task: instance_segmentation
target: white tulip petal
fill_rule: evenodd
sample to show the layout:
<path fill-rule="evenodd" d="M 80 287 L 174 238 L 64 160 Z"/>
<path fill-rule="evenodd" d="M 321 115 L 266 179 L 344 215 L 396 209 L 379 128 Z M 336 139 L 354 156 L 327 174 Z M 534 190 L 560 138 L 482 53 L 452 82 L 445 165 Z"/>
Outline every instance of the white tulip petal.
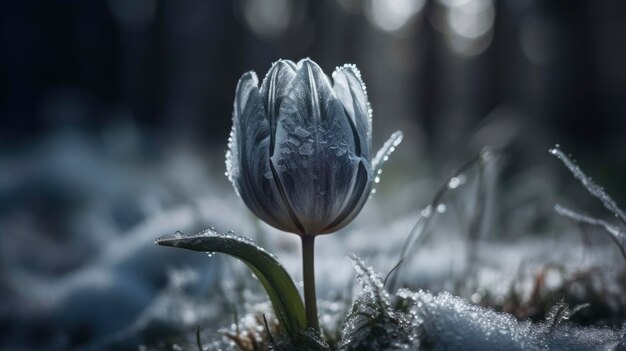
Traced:
<path fill-rule="evenodd" d="M 257 87 L 259 81 L 253 71 L 243 75 L 238 84 L 234 106 L 233 125 L 227 158 L 227 169 L 231 181 L 250 210 L 263 220 L 285 230 L 294 230 L 293 223 L 290 217 L 286 215 L 287 211 L 274 181 L 269 163 L 269 144 L 270 126 L 265 114 L 265 109 L 261 95 Z"/>
<path fill-rule="evenodd" d="M 276 121 L 277 121 L 281 103 L 283 98 L 287 94 L 289 84 L 296 75 L 296 65 L 292 61 L 286 60 L 279 60 L 273 64 L 264 79 L 260 89 L 266 109 L 266 114 L 270 124 L 270 156 L 274 153 L 275 139 Z"/>
<path fill-rule="evenodd" d="M 373 184 L 373 179 L 403 137 L 401 132 L 394 133 L 370 164 L 371 146 L 371 112 L 365 87 L 355 66 L 346 65 L 334 71 L 334 86 L 316 63 L 307 58 L 296 63 L 282 59 L 273 64 L 259 88 L 257 76 L 252 72 L 245 73 L 238 83 L 234 105 L 233 124 L 226 163 L 229 178 L 249 209 L 265 222 L 279 229 L 303 235 L 323 234 L 339 230 L 354 219 L 366 202 Z"/>
<path fill-rule="evenodd" d="M 343 207 L 340 213 L 331 224 L 324 228 L 320 233 L 330 233 L 334 232 L 348 224 L 358 215 L 368 199 L 372 186 L 372 178 L 371 169 L 365 160 L 362 160 L 359 164 L 357 173 L 355 175 L 355 180 L 352 187 L 352 192 L 350 197 L 346 198 L 346 202 Z"/>
<path fill-rule="evenodd" d="M 272 160 L 293 212 L 308 234 L 317 234 L 341 212 L 344 202 L 352 194 L 355 175 L 359 159 L 355 154 L 354 134 L 341 104 L 336 98 L 327 78 L 316 64 L 309 60 L 299 61 L 297 76 L 289 87 L 289 94 L 283 99 L 276 129 L 276 143 Z"/>
<path fill-rule="evenodd" d="M 333 88 L 337 97 L 343 104 L 356 129 L 359 139 L 361 154 L 366 158 L 370 158 L 371 142 L 371 110 L 365 85 L 362 80 L 360 72 L 355 65 L 348 64 L 337 68 L 333 74 L 334 85 Z"/>
<path fill-rule="evenodd" d="M 256 74 L 252 71 L 243 74 L 237 84 L 234 103 L 233 124 L 230 135 L 228 146 L 229 149 L 226 156 L 227 176 L 239 194 L 239 189 L 236 180 L 239 176 L 240 170 L 239 135 L 241 134 L 238 130 L 241 126 L 241 117 L 245 108 L 248 103 L 248 99 L 251 91 L 257 89 L 258 81 Z"/>

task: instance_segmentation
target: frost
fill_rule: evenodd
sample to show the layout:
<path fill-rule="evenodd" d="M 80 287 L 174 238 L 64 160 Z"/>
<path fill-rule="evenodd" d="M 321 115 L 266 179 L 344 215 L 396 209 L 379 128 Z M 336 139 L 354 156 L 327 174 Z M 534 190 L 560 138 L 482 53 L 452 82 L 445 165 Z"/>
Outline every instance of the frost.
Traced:
<path fill-rule="evenodd" d="M 593 196 L 601 200 L 602 204 L 617 218 L 626 225 L 626 214 L 620 209 L 612 198 L 606 193 L 602 187 L 596 184 L 569 158 L 559 149 L 558 145 L 554 148 L 549 150 L 549 152 L 559 158 L 571 172 L 583 185 L 589 192 Z M 562 215 L 579 222 L 604 228 L 618 247 L 622 256 L 626 261 L 626 232 L 615 225 L 609 223 L 609 222 L 586 215 L 575 212 L 560 205 L 556 205 L 555 210 Z"/>
<path fill-rule="evenodd" d="M 420 337 L 422 345 L 429 345 L 428 350 L 584 350 L 603 349 L 619 342 L 626 326 L 619 332 L 609 328 L 589 327 L 580 327 L 564 323 L 571 312 L 562 304 L 555 307 L 546 322 L 533 324 L 529 321 L 518 321 L 512 314 L 500 313 L 484 307 L 474 305 L 463 299 L 444 292 L 435 295 L 424 291 L 415 292 L 403 289 L 398 291 L 397 295 L 409 304 L 409 313 L 412 317 L 411 323 L 414 329 L 414 333 Z"/>
<path fill-rule="evenodd" d="M 142 163 L 126 152 L 122 161 L 98 150 L 99 138 L 77 138 L 61 133 L 24 154 L 6 153 L 0 160 L 6 170 L 0 182 L 6 199 L 16 199 L 0 223 L 7 231 L 1 240 L 3 267 L 2 311 L 6 327 L 0 338 L 1 349 L 85 349 L 116 333 L 116 349 L 172 350 L 172 342 L 186 350 L 196 350 L 195 327 L 201 325 L 201 341 L 205 350 L 242 350 L 216 330 L 224 328 L 266 338 L 265 328 L 257 319 L 265 313 L 271 330 L 277 321 L 261 285 L 250 278 L 249 268 L 222 257 L 206 258 L 206 254 L 192 254 L 179 250 L 158 250 L 153 247 L 154 233 L 168 232 L 173 239 L 194 233 L 211 222 L 218 227 L 236 229 L 237 233 L 254 233 L 256 241 L 281 255 L 281 263 L 294 278 L 300 279 L 301 265 L 297 236 L 286 235 L 255 219 L 216 173 L 205 152 L 162 153 L 168 158 Z M 528 227 L 519 228 L 523 221 L 554 217 L 544 210 L 552 207 L 551 178 L 535 167 L 502 188 L 503 238 L 479 243 L 481 258 L 475 290 L 461 293 L 462 298 L 499 307 L 510 301 L 506 291 L 514 279 L 516 293 L 522 299 L 529 294 L 535 274 L 543 265 L 557 263 L 564 271 L 563 283 L 573 282 L 570 294 L 581 298 L 566 301 L 590 302 L 592 307 L 571 320 L 562 319 L 551 333 L 548 319 L 536 324 L 512 321 L 519 329 L 529 325 L 530 335 L 544 341 L 539 347 L 557 349 L 626 350 L 626 329 L 576 327 L 573 321 L 621 323 L 624 317 L 623 264 L 607 251 L 583 250 L 577 240 L 562 240 L 567 233 L 551 232 L 562 227 L 546 227 L 546 235 L 528 235 Z M 352 303 L 343 290 L 352 275 L 350 264 L 337 264 L 347 248 L 368 257 L 368 264 L 388 270 L 416 215 L 405 210 L 408 206 L 427 205 L 432 199 L 430 190 L 441 184 L 454 189 L 444 201 L 451 219 L 459 209 L 458 196 L 473 196 L 474 172 L 468 170 L 445 184 L 446 179 L 422 179 L 409 187 L 389 188 L 391 203 L 382 198 L 371 201 L 357 221 L 337 235 L 326 236 L 318 242 L 317 280 L 321 324 L 331 348 L 337 343 L 339 328 Z M 429 209 L 433 220 L 428 244 L 404 268 L 404 282 L 432 290 L 431 299 L 436 299 L 440 289 L 453 289 L 450 263 L 465 248 L 462 242 L 448 241 L 460 223 L 439 220 L 436 204 Z M 444 349 L 431 343 L 428 334 L 419 334 L 425 321 L 417 322 L 417 303 L 407 298 L 398 306 L 388 285 L 393 311 L 409 321 L 409 335 L 418 337 L 421 349 Z M 43 199 L 45 206 L 29 208 L 30 193 L 16 190 L 43 188 L 68 189 L 81 198 L 80 209 L 57 208 L 66 198 Z M 186 285 L 186 274 L 168 278 L 172 283 L 165 288 L 167 267 L 196 267 L 199 280 Z M 57 210 L 59 226 L 37 226 L 47 208 Z M 549 205 L 536 207 L 537 201 L 518 207 L 520 193 Z M 609 224 L 623 230 L 618 221 L 607 215 L 600 218 Z M 459 313 L 458 325 L 475 323 L 470 317 Z M 461 331 L 459 340 L 482 337 Z M 456 312 L 452 310 L 440 324 L 443 329 Z M 500 314 L 478 306 L 477 313 Z M 524 268 L 517 279 L 514 275 L 521 261 Z M 280 331 L 271 333 L 280 346 Z M 429 293 L 406 291 L 418 297 Z M 570 346 L 578 340 L 587 340 L 579 346 Z M 469 300 L 452 298 L 470 306 Z M 419 169 L 437 166 L 423 163 Z M 599 347 L 587 346 L 590 339 Z M 210 229 L 201 235 L 215 235 Z M 288 345 L 277 350 L 292 350 Z M 570 344 L 556 344 L 564 339 Z"/>
<path fill-rule="evenodd" d="M 616 217 L 626 224 L 626 214 L 620 209 L 612 198 L 606 193 L 602 187 L 596 184 L 571 160 L 560 150 L 557 145 L 557 147 L 550 149 L 549 152 L 559 158 L 570 171 L 594 197 L 600 199 L 605 208 L 612 212 Z"/>
<path fill-rule="evenodd" d="M 390 155 L 394 152 L 396 147 L 400 144 L 403 138 L 403 133 L 400 131 L 395 131 L 390 137 L 384 144 L 372 160 L 372 164 L 373 174 L 378 175 L 383 165 Z"/>
<path fill-rule="evenodd" d="M 217 232 L 212 226 L 194 235 L 187 235 L 178 230 L 173 234 L 164 235 L 158 238 L 154 243 L 158 244 L 165 241 L 174 243 L 167 246 L 177 246 L 176 242 L 182 239 L 198 239 L 206 237 L 216 237 L 220 238 L 233 239 L 239 242 L 253 246 L 259 251 L 267 254 L 276 260 L 278 259 L 276 255 L 266 250 L 257 244 L 255 240 L 244 236 L 239 235 L 231 231 L 224 233 Z M 208 256 L 211 257 L 216 253 L 214 252 L 207 252 Z"/>
<path fill-rule="evenodd" d="M 305 156 L 310 156 L 314 154 L 314 148 L 312 143 L 310 142 L 308 142 L 299 147 L 298 152 L 300 155 Z"/>
<path fill-rule="evenodd" d="M 413 344 L 413 340 L 410 336 L 407 327 L 407 323 L 403 316 L 393 310 L 387 291 L 384 289 L 382 280 L 363 260 L 354 255 L 350 255 L 357 274 L 357 280 L 361 283 L 363 290 L 355 299 L 340 332 L 340 341 L 337 349 L 344 350 L 382 350 L 405 349 Z"/>
<path fill-rule="evenodd" d="M 363 291 L 357 297 L 342 329 L 339 349 L 348 350 L 380 350 L 402 348 L 436 350 L 619 350 L 625 339 L 626 323 L 618 330 L 605 327 L 583 327 L 574 325 L 568 322 L 569 317 L 589 305 L 580 305 L 571 309 L 562 301 L 553 306 L 543 322 L 519 321 L 512 315 L 473 304 L 466 300 L 446 292 L 435 294 L 421 290 L 416 292 L 406 289 L 399 289 L 395 295 L 402 303 L 392 306 L 389 295 L 384 289 L 378 275 L 359 258 L 351 256 L 357 273 L 357 277 L 363 286 Z"/>

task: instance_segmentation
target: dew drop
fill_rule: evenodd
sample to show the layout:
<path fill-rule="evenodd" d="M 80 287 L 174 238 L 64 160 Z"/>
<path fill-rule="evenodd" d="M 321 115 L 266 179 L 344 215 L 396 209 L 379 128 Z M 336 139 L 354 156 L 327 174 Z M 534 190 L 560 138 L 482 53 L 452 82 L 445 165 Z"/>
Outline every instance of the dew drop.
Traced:
<path fill-rule="evenodd" d="M 428 206 L 424 208 L 421 212 L 421 216 L 424 217 L 430 217 L 432 213 L 432 208 L 429 204 Z"/>
<path fill-rule="evenodd" d="M 460 182 L 458 178 L 456 177 L 452 177 L 454 178 L 451 178 L 448 184 L 448 188 L 453 189 L 457 188 L 460 184 Z"/>
<path fill-rule="evenodd" d="M 464 174 L 460 174 L 456 176 L 451 178 L 448 184 L 448 188 L 451 189 L 455 189 L 466 182 L 466 177 Z"/>

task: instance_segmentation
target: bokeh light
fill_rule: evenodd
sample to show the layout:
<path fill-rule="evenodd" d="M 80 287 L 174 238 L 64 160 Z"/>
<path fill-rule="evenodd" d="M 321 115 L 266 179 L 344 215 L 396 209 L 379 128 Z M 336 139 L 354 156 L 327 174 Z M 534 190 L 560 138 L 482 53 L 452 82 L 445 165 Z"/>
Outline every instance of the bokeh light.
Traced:
<path fill-rule="evenodd" d="M 394 33 L 402 31 L 423 8 L 427 0 L 392 0 L 388 1 L 382 0 L 367 0 L 365 8 L 365 13 L 370 21 L 379 29 L 388 32 Z"/>

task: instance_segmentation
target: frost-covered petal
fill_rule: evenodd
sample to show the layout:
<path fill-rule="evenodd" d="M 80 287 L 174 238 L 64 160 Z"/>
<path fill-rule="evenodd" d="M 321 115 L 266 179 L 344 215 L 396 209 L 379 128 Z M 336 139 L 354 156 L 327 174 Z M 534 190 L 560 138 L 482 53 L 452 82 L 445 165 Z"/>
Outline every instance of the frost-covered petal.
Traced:
<path fill-rule="evenodd" d="M 352 188 L 352 192 L 349 197 L 347 197 L 341 211 L 334 221 L 332 222 L 323 229 L 321 233 L 332 233 L 342 228 L 353 221 L 354 219 L 360 212 L 369 197 L 372 186 L 372 171 L 368 161 L 364 159 L 362 159 L 358 166 L 358 169 L 355 175 L 355 180 Z"/>
<path fill-rule="evenodd" d="M 234 104 L 233 118 L 233 122 L 228 145 L 229 149 L 226 156 L 226 166 L 229 179 L 237 191 L 239 192 L 238 186 L 236 180 L 240 173 L 240 148 L 239 143 L 241 136 L 241 122 L 244 121 L 244 112 L 248 104 L 251 90 L 257 90 L 258 80 L 256 74 L 251 71 L 243 74 L 239 80 L 236 89 Z"/>
<path fill-rule="evenodd" d="M 317 64 L 308 58 L 296 63 L 282 59 L 272 65 L 259 89 L 257 77 L 252 72 L 243 76 L 238 86 L 235 102 L 234 123 L 227 159 L 229 177 L 247 205 L 257 216 L 274 227 L 303 235 L 315 235 L 336 231 L 351 222 L 366 202 L 376 175 L 401 138 L 401 133 L 394 134 L 375 158 L 371 161 L 371 113 L 365 87 L 355 66 L 346 65 L 336 70 L 333 85 Z"/>
<path fill-rule="evenodd" d="M 270 155 L 273 154 L 275 142 L 274 138 L 276 127 L 276 122 L 283 97 L 287 93 L 289 84 L 296 75 L 296 64 L 289 60 L 279 60 L 273 64 L 263 81 L 260 89 L 266 110 L 266 115 L 269 121 L 270 127 Z"/>
<path fill-rule="evenodd" d="M 263 220 L 280 229 L 291 231 L 296 229 L 285 207 L 273 177 L 269 163 L 270 126 L 265 114 L 265 108 L 258 87 L 258 80 L 255 72 L 248 72 L 242 76 L 237 86 L 233 117 L 233 128 L 227 156 L 227 170 L 229 174 L 229 178 L 250 210 Z"/>
<path fill-rule="evenodd" d="M 281 108 L 288 104 L 292 104 L 299 112 L 297 117 L 304 122 L 311 124 L 334 118 L 346 118 L 343 112 L 339 116 L 336 112 L 329 109 L 329 104 L 337 102 L 335 93 L 332 88 L 329 80 L 320 67 L 313 61 L 309 59 L 304 59 L 299 61 L 296 67 L 296 77 L 290 81 L 285 98 L 289 101 L 283 101 Z"/>
<path fill-rule="evenodd" d="M 332 75 L 334 82 L 333 88 L 337 97 L 342 103 L 356 130 L 359 141 L 361 153 L 366 158 L 370 158 L 371 140 L 371 110 L 365 86 L 361 78 L 360 72 L 355 65 L 347 64 L 341 67 L 338 67 Z"/>
<path fill-rule="evenodd" d="M 297 68 L 297 77 L 291 81 L 288 94 L 284 97 L 277 122 L 275 148 L 272 161 L 290 207 L 303 228 L 305 235 L 316 235 L 335 219 L 352 193 L 360 158 L 356 156 L 354 134 L 342 105 L 336 98 L 327 78 L 316 64 L 307 59 L 299 62 Z"/>

